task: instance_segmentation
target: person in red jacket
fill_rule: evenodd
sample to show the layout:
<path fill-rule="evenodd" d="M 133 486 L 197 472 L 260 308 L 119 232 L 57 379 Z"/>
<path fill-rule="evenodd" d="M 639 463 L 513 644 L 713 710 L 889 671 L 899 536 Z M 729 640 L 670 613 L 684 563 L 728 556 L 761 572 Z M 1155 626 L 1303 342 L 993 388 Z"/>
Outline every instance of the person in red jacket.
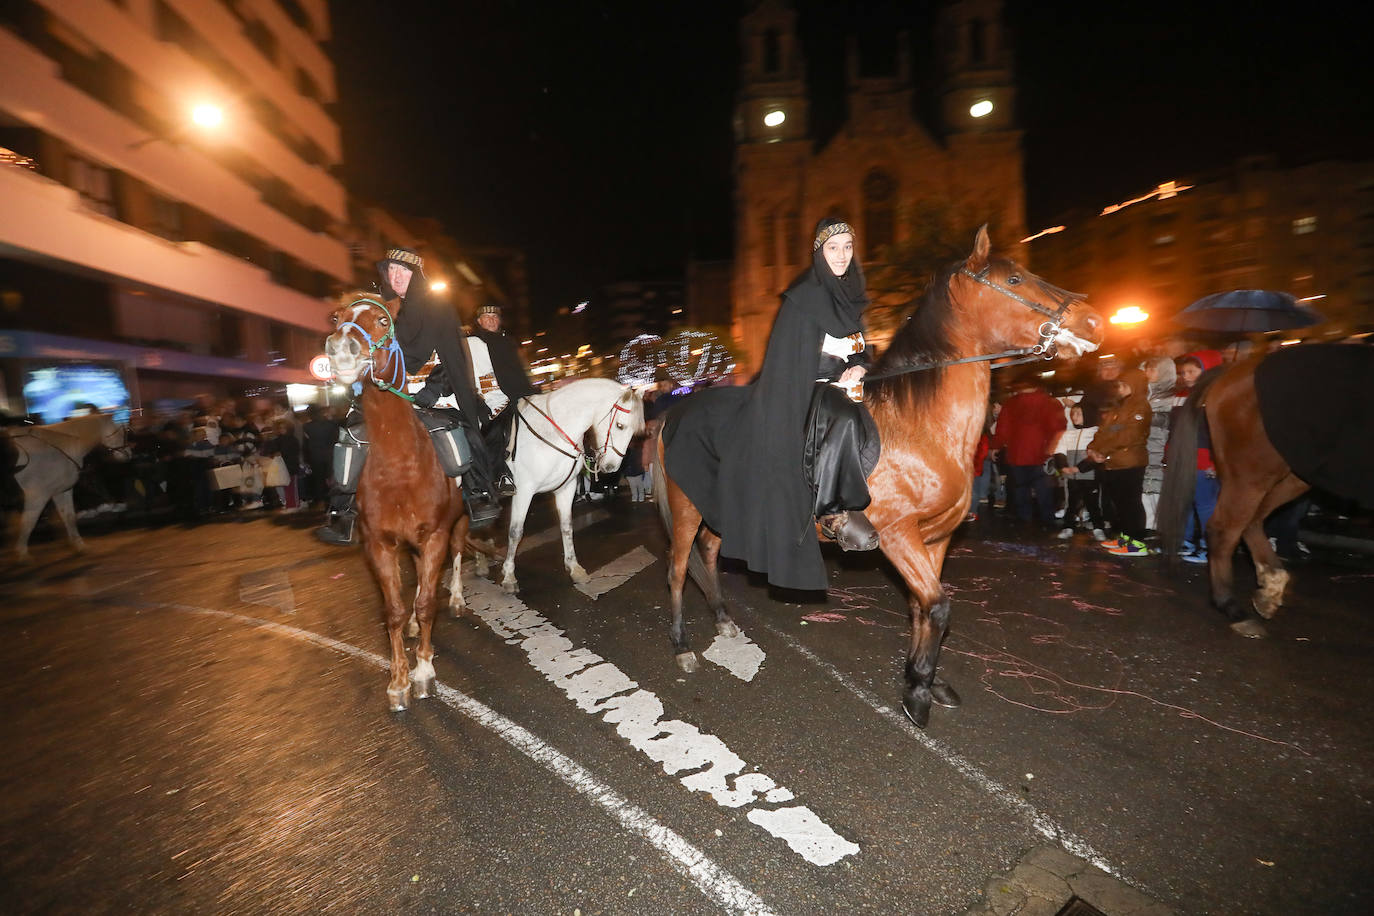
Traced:
<path fill-rule="evenodd" d="M 1003 405 L 991 443 L 993 450 L 1003 449 L 1008 469 L 1009 498 L 1017 520 L 1030 521 L 1035 520 L 1046 528 L 1057 527 L 1053 507 L 1054 487 L 1044 467 L 1067 423 L 1063 406 L 1043 389 L 1030 383 L 1023 383 L 1020 390 Z"/>

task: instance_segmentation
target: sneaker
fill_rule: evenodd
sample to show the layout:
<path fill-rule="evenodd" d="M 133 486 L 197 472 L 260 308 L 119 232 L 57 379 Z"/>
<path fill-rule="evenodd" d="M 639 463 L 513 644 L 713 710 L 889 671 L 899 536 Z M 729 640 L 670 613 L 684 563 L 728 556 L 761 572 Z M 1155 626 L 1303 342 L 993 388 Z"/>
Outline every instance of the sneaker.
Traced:
<path fill-rule="evenodd" d="M 1181 559 L 1185 562 L 1198 565 L 1204 565 L 1208 563 L 1208 555 L 1206 549 L 1201 549 L 1191 552 L 1182 554 Z"/>
<path fill-rule="evenodd" d="M 1100 543 L 1106 540 L 1105 532 L 1100 528 L 1094 528 L 1092 531 L 1092 537 Z"/>
<path fill-rule="evenodd" d="M 1119 539 L 1119 546 L 1114 548 L 1109 548 L 1108 552 L 1118 556 L 1138 557 L 1151 555 L 1152 551 L 1143 543 L 1134 539 L 1124 537 Z"/>
<path fill-rule="evenodd" d="M 1074 534 L 1074 529 L 1070 527 L 1066 527 L 1059 532 L 1057 536 L 1059 540 L 1068 540 L 1072 538 Z"/>
<path fill-rule="evenodd" d="M 1099 540 L 1099 546 L 1110 551 L 1118 548 L 1122 546 L 1122 542 L 1126 539 L 1118 537 L 1108 540 Z"/>

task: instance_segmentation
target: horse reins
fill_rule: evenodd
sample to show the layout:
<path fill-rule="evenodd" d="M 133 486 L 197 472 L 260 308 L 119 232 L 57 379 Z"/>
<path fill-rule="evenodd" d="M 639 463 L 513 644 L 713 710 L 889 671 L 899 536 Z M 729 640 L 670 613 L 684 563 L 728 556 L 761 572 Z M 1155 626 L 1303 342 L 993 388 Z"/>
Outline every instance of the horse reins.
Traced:
<path fill-rule="evenodd" d="M 931 361 L 912 364 L 882 373 L 865 374 L 864 383 L 895 377 L 914 372 L 968 363 L 991 361 L 1008 357 L 1020 357 L 990 368 L 1003 368 L 1040 360 L 1052 360 L 1055 356 L 1054 339 L 1061 330 L 1063 320 L 1071 306 L 1087 297 L 1083 294 L 1075 293 L 1040 282 L 1059 296 L 1058 308 L 1052 311 L 1047 307 L 989 278 L 990 264 L 977 274 L 965 267 L 959 269 L 959 273 L 1006 296 L 1037 313 L 1047 316 L 1048 320 L 1042 323 L 1038 330 L 1040 341 L 1035 346 L 1011 349 L 996 353 L 950 360 Z"/>
<path fill-rule="evenodd" d="M 581 447 L 553 418 L 549 413 L 542 409 L 529 398 L 522 398 L 515 407 L 517 424 L 513 438 L 518 438 L 519 423 L 523 422 L 530 433 L 560 454 L 573 459 L 573 463 L 568 473 L 554 490 L 560 489 L 578 468 L 580 463 L 585 464 L 590 472 L 595 473 L 594 466 L 600 462 L 608 450 L 623 458 L 625 453 L 611 445 L 610 437 L 616 411 L 630 413 L 630 409 L 623 406 L 616 401 L 606 413 L 607 431 L 602 443 L 594 458 L 586 454 Z M 552 441 L 539 433 L 521 411 L 521 405 L 528 405 L 553 426 L 573 450 L 572 452 L 565 451 L 558 443 Z M 513 459 L 516 447 L 513 441 L 510 454 Z M 600 421 L 592 424 L 593 430 Z"/>
<path fill-rule="evenodd" d="M 368 331 L 355 321 L 346 321 L 337 326 L 337 331 L 344 331 L 350 327 L 356 329 L 365 339 L 369 345 L 366 373 L 376 386 L 413 404 L 415 400 L 413 396 L 396 387 L 396 382 L 406 379 L 404 355 L 399 343 L 395 336 L 395 320 L 383 303 L 375 299 L 364 298 L 352 301 L 347 308 L 365 303 L 380 308 L 389 321 L 387 331 L 378 340 L 374 341 Z M 375 373 L 374 358 L 375 352 L 383 347 L 393 357 L 391 361 L 392 371 L 390 383 L 384 381 Z M 361 382 L 354 382 L 354 394 L 361 392 Z"/>

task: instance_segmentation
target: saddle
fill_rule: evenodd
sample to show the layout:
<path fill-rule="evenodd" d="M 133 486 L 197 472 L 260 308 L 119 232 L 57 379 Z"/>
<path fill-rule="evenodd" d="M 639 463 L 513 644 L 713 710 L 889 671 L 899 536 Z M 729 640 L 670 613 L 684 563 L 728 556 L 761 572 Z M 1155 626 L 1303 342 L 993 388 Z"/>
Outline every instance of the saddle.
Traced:
<path fill-rule="evenodd" d="M 815 496 L 814 516 L 825 516 L 849 509 L 862 509 L 870 500 L 866 480 L 877 464 L 881 451 L 880 437 L 872 417 L 864 406 L 851 400 L 842 390 L 823 381 L 814 387 L 807 418 L 803 455 L 804 475 Z"/>

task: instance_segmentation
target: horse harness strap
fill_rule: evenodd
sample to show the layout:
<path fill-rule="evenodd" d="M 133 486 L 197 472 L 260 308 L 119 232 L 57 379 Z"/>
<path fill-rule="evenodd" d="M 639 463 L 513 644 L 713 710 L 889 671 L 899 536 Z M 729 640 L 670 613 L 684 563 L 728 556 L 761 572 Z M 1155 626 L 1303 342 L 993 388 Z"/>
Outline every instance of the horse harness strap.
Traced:
<path fill-rule="evenodd" d="M 347 321 L 338 325 L 338 330 L 343 331 L 349 328 L 356 329 L 368 343 L 368 356 L 367 373 L 378 388 L 395 395 L 413 404 L 415 400 L 413 396 L 396 387 L 397 382 L 406 379 L 404 354 L 395 336 L 395 321 L 390 312 L 381 301 L 369 298 L 362 298 L 353 301 L 348 307 L 364 303 L 378 307 L 387 316 L 388 324 L 386 333 L 375 342 L 369 332 L 354 321 Z M 376 350 L 383 348 L 392 355 L 392 375 L 389 383 L 382 380 L 374 371 L 373 358 Z M 360 383 L 355 383 L 354 394 L 360 393 Z"/>
<path fill-rule="evenodd" d="M 549 414 L 528 398 L 522 398 L 516 408 L 516 436 L 518 436 L 519 423 L 523 423 L 535 437 L 566 457 L 572 458 L 573 462 L 567 474 L 554 490 L 560 490 L 578 469 L 580 461 L 585 460 L 581 447 L 565 432 Z M 571 452 L 566 451 L 557 443 L 549 440 L 536 429 L 520 409 L 520 405 L 528 405 L 549 422 L 575 451 Z M 514 444 L 510 455 L 514 456 Z"/>

